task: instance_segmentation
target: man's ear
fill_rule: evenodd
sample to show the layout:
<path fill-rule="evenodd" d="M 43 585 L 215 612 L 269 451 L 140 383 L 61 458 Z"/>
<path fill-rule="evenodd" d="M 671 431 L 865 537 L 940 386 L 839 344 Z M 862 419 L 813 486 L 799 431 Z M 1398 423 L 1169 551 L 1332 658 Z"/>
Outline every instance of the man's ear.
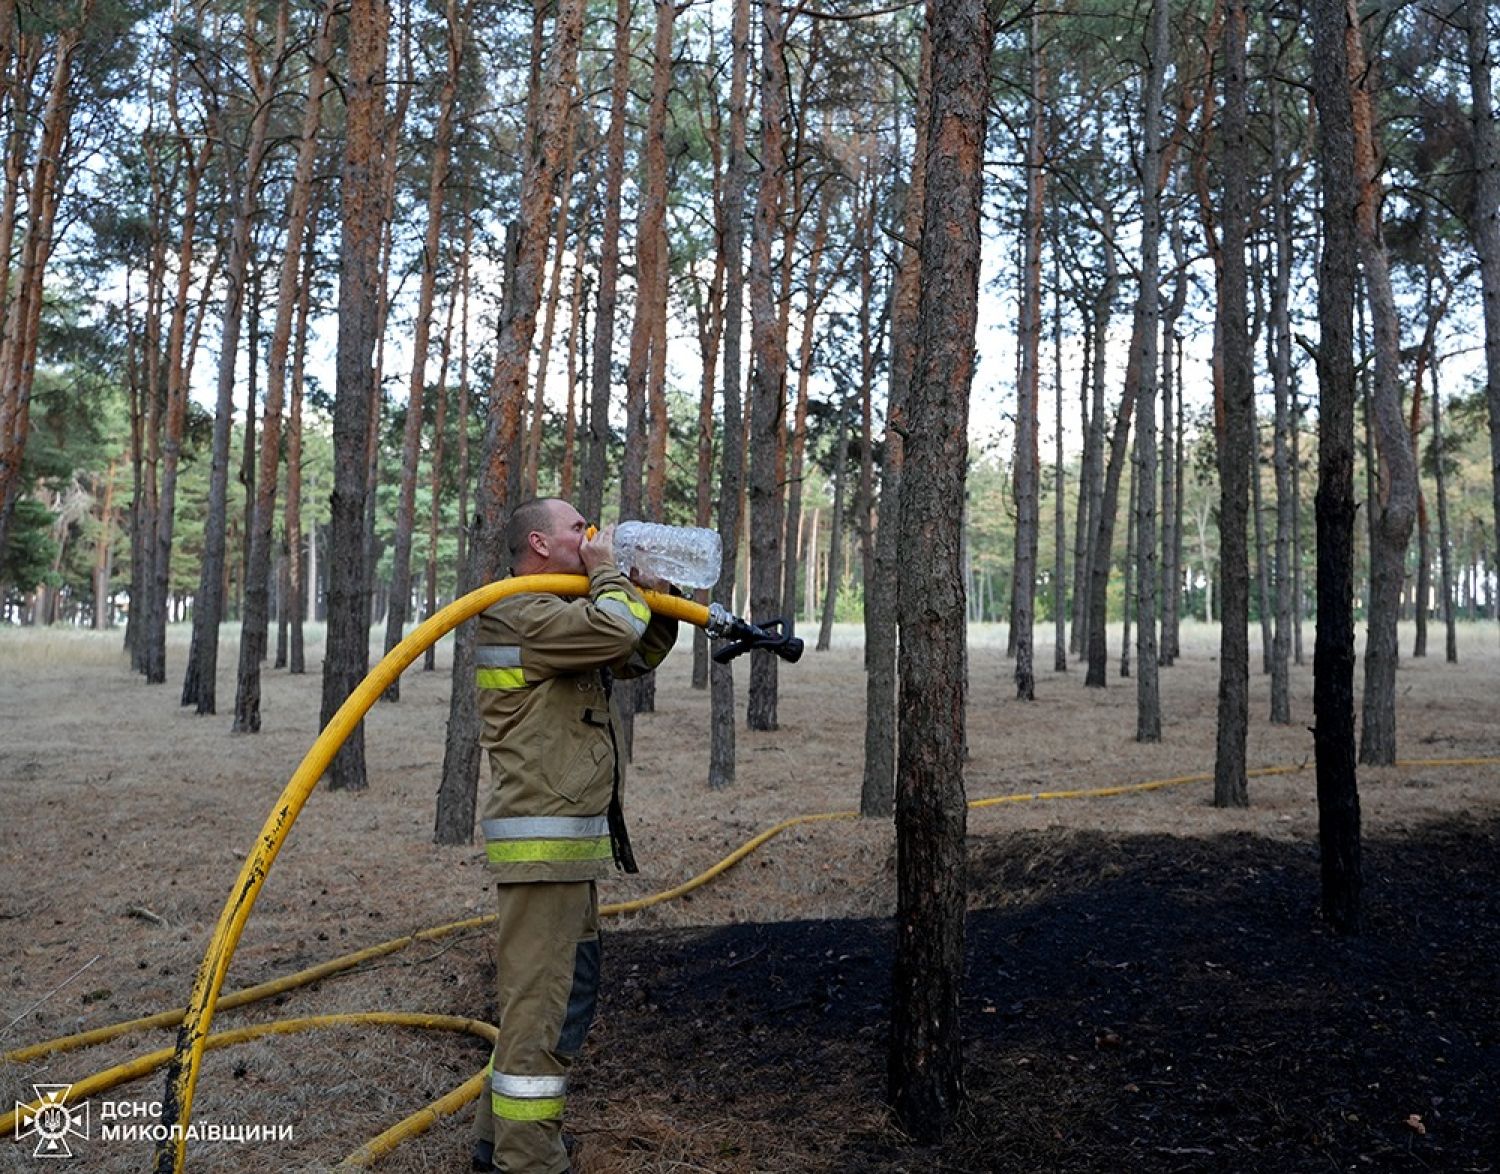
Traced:
<path fill-rule="evenodd" d="M 528 543 L 532 551 L 545 561 L 550 556 L 550 537 L 542 531 L 533 530 L 528 535 Z"/>

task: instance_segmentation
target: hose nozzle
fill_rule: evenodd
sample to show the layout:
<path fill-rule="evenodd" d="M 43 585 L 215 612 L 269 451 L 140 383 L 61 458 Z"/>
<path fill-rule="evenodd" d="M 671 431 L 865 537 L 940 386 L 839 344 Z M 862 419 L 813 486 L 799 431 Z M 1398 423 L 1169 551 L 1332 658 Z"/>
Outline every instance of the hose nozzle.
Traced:
<path fill-rule="evenodd" d="M 759 649 L 772 652 L 782 660 L 793 663 L 799 660 L 804 648 L 804 642 L 782 630 L 785 620 L 781 618 L 759 625 L 736 616 L 718 603 L 712 603 L 709 609 L 709 620 L 704 629 L 712 637 L 730 642 L 713 652 L 713 659 L 719 663 L 726 663 L 748 651 Z"/>

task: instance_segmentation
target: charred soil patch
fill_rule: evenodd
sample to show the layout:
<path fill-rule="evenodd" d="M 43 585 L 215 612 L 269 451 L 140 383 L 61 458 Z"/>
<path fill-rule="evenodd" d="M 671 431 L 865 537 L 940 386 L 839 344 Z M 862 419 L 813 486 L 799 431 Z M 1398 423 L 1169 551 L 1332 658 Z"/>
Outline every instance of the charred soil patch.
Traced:
<path fill-rule="evenodd" d="M 946 1143 L 930 1150 L 908 1144 L 881 1113 L 893 929 L 889 920 L 826 920 L 609 935 L 603 1011 L 574 1095 L 593 1171 L 664 1168 L 678 1160 L 709 1170 L 991 1171 L 1052 1170 L 1493 1170 L 1500 1150 L 1500 904 L 1493 881 L 1500 867 L 1500 821 L 1443 823 L 1365 843 L 1368 916 L 1361 936 L 1331 935 L 1316 916 L 1317 858 L 1313 847 L 1237 833 L 1206 838 L 1049 831 L 995 835 L 972 844 L 964 1015 L 969 1105 Z"/>

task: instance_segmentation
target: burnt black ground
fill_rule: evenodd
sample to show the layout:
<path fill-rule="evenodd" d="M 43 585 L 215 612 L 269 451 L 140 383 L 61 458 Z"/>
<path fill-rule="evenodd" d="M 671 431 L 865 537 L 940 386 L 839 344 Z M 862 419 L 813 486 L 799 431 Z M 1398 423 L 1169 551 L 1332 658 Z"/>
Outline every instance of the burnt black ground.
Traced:
<path fill-rule="evenodd" d="M 1500 1152 L 1500 823 L 1454 820 L 1364 842 L 1365 925 L 1357 938 L 1335 937 L 1317 917 L 1317 847 L 1241 835 L 1202 839 L 1056 831 L 1018 833 L 972 840 L 964 1015 L 968 1107 L 940 1147 L 916 1147 L 871 1109 L 882 1101 L 893 931 L 889 920 L 764 923 L 701 931 L 617 932 L 608 936 L 601 1018 L 574 1087 L 600 1107 L 668 1102 L 681 1117 L 740 1121 L 749 1137 L 780 1136 L 777 1169 L 873 1171 L 1496 1170 Z M 752 1170 L 766 1161 L 730 1143 L 707 1166 L 727 1171 Z"/>

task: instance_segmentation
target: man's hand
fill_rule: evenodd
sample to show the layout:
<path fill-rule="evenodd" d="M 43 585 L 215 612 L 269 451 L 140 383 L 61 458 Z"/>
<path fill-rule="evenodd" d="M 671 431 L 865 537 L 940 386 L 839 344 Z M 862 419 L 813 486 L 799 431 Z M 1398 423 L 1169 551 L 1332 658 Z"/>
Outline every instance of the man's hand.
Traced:
<path fill-rule="evenodd" d="M 591 575 L 601 565 L 612 564 L 614 560 L 613 541 L 615 527 L 610 525 L 600 529 L 592 538 L 586 537 L 581 541 L 578 550 L 586 574 Z"/>
<path fill-rule="evenodd" d="M 628 576 L 629 580 L 639 588 L 663 594 L 672 594 L 672 584 L 666 580 L 653 575 L 636 570 L 632 570 Z"/>

